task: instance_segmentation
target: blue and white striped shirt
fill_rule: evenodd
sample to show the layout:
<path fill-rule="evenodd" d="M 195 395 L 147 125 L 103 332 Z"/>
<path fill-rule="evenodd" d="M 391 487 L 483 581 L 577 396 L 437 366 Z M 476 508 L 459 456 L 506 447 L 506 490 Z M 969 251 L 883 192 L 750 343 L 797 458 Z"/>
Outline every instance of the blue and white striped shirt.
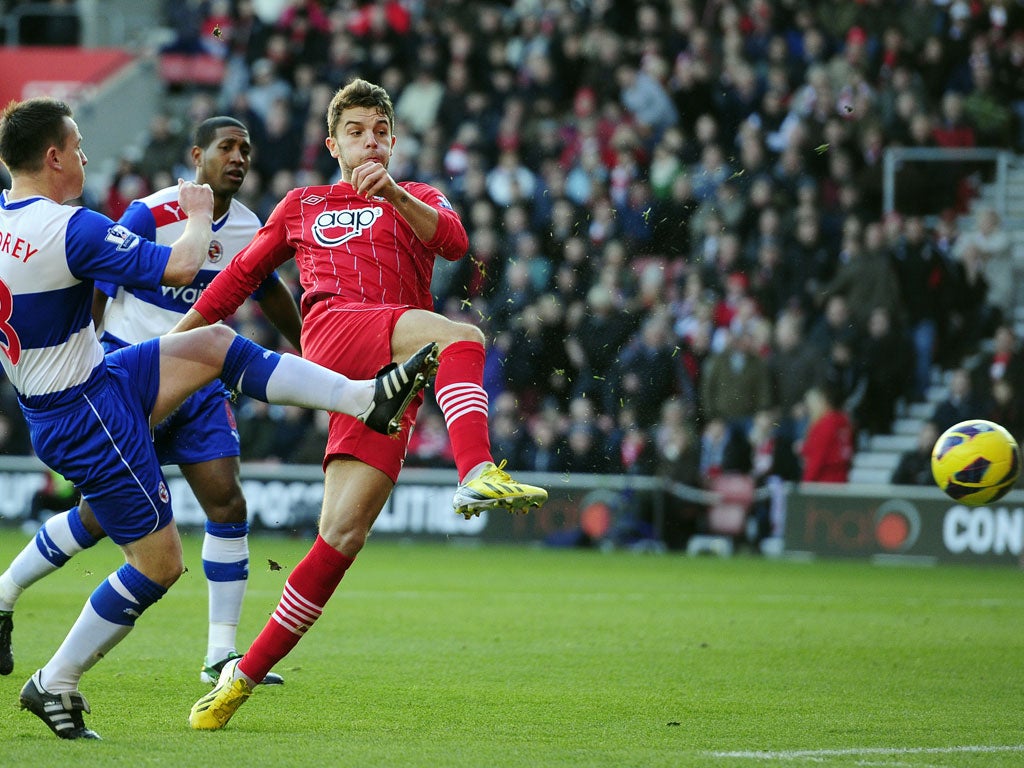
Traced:
<path fill-rule="evenodd" d="M 113 282 L 140 287 L 158 287 L 170 256 L 170 248 L 147 241 L 107 217 L 84 207 L 61 205 L 45 197 L 33 197 L 9 201 L 7 191 L 0 192 L 0 361 L 24 404 L 32 408 L 48 408 L 66 404 L 91 377 L 103 371 L 104 355 L 91 320 L 93 281 Z"/>

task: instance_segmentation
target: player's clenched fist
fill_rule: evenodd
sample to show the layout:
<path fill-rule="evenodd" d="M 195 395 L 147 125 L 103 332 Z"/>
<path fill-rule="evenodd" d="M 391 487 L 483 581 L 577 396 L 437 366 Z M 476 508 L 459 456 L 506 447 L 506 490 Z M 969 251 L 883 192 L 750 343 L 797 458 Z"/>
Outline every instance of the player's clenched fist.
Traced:
<path fill-rule="evenodd" d="M 207 215 L 212 221 L 213 207 L 214 202 L 212 190 L 209 184 L 198 184 L 194 182 L 178 179 L 178 200 L 181 210 L 190 218 L 196 215 Z"/>
<path fill-rule="evenodd" d="M 391 187 L 397 187 L 396 183 L 390 175 L 385 165 L 378 161 L 370 160 L 353 169 L 351 183 L 359 195 L 368 198 L 375 195 L 386 196 L 386 191 Z"/>

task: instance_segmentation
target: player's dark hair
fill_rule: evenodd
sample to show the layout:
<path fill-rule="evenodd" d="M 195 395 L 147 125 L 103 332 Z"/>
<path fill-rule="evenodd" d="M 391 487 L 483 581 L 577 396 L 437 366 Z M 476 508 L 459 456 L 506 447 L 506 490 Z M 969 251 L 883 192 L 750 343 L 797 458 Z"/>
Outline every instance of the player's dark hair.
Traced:
<path fill-rule="evenodd" d="M 225 127 L 236 127 L 248 133 L 248 129 L 245 124 L 235 118 L 223 115 L 211 117 L 205 120 L 196 127 L 193 136 L 193 144 L 198 147 L 205 148 L 212 142 L 218 129 Z"/>
<path fill-rule="evenodd" d="M 52 146 L 63 149 L 69 133 L 62 118 L 74 116 L 72 110 L 67 103 L 50 98 L 33 98 L 21 102 L 11 101 L 0 114 L 0 158 L 11 172 L 35 172 L 42 169 L 46 151 Z"/>
<path fill-rule="evenodd" d="M 390 97 L 386 90 L 382 87 L 362 79 L 356 78 L 335 93 L 329 105 L 327 112 L 327 125 L 329 135 L 334 136 L 336 127 L 344 110 L 355 107 L 362 107 L 377 110 L 386 118 L 393 133 L 394 127 L 394 108 Z"/>

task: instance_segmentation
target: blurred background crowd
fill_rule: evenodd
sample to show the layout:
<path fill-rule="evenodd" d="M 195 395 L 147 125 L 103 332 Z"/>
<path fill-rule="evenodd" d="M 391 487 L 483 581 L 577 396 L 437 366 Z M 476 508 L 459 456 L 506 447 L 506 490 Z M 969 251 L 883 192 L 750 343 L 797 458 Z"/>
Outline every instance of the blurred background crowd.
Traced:
<path fill-rule="evenodd" d="M 1010 236 L 994 211 L 980 212 L 962 232 L 959 222 L 986 175 L 979 165 L 904 164 L 893 212 L 883 216 L 882 157 L 886 147 L 992 147 L 1024 151 L 1024 3 L 1016 0 L 530 0 L 466 3 L 455 0 L 177 0 L 165 3 L 172 52 L 222 60 L 224 77 L 214 84 L 168 83 L 168 110 L 154 119 L 146 142 L 122 158 L 105 199 L 87 201 L 116 219 L 132 199 L 190 175 L 190 127 L 211 114 L 230 113 L 249 125 L 254 145 L 252 168 L 239 197 L 264 220 L 289 188 L 336 181 L 338 168 L 324 148 L 326 105 L 335 90 L 356 75 L 384 85 L 395 100 L 398 142 L 390 171 L 397 180 L 421 180 L 444 190 L 470 231 L 470 254 L 460 262 L 435 267 L 436 309 L 482 326 L 490 341 L 486 374 L 495 454 L 519 471 L 661 474 L 700 488 L 722 471 L 843 482 L 852 451 L 871 435 L 887 433 L 900 410 L 923 399 L 936 376 L 951 369 L 951 399 L 929 429 L 958 414 L 953 390 L 962 386 L 973 415 L 988 415 L 1024 437 L 1024 364 L 1012 321 L 1017 289 Z M 243 460 L 320 463 L 327 421 L 306 412 L 245 401 L 238 406 Z M 409 450 L 408 466 L 452 466 L 443 418 L 428 396 Z M 238 330 L 273 348 L 288 348 L 252 305 L 231 319 Z M 7 391 L 4 451 L 29 451 Z M 295 272 L 287 265 L 282 274 L 297 288 Z"/>

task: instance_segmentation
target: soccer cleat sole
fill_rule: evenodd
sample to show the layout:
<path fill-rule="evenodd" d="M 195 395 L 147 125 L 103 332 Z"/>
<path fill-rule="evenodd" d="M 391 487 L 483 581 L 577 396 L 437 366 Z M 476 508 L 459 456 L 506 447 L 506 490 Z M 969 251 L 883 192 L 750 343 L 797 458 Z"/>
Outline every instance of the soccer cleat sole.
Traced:
<path fill-rule="evenodd" d="M 527 514 L 531 508 L 539 508 L 547 499 L 547 495 L 528 494 L 520 496 L 503 497 L 499 499 L 482 499 L 478 501 L 468 502 L 457 507 L 454 513 L 463 515 L 468 520 L 485 511 L 497 509 L 503 509 L 513 514 Z"/>

